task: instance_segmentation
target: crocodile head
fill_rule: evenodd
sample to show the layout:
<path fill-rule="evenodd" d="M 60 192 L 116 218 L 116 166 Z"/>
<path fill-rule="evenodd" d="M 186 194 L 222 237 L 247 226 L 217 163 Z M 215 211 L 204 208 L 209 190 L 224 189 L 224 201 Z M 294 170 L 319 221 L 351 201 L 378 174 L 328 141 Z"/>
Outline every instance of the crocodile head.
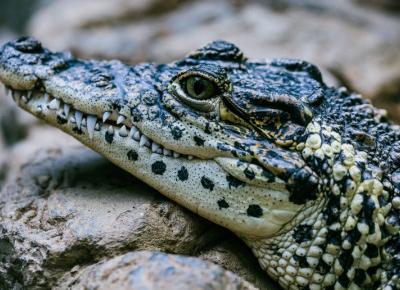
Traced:
<path fill-rule="evenodd" d="M 383 246 L 384 221 L 390 219 L 390 196 L 392 179 L 400 176 L 396 171 L 389 177 L 379 166 L 383 156 L 390 153 L 391 147 L 379 148 L 375 141 L 376 136 L 388 131 L 391 125 L 377 126 L 385 117 L 357 95 L 327 87 L 316 67 L 304 61 L 281 59 L 249 61 L 235 45 L 221 41 L 216 41 L 171 64 L 159 65 L 149 63 L 128 66 L 118 61 L 77 60 L 67 53 L 52 53 L 32 38 L 22 38 L 3 46 L 0 52 L 0 78 L 20 107 L 48 123 L 64 131 L 188 209 L 235 232 L 249 244 L 265 269 L 286 288 L 299 289 L 307 285 L 314 289 L 336 285 L 346 288 L 353 285 L 369 285 L 378 279 L 377 271 L 366 274 L 368 269 L 381 263 L 380 256 L 367 265 L 356 266 L 364 272 L 357 283 L 344 270 L 367 256 L 366 251 Z M 353 255 L 352 259 L 339 260 L 341 253 Z M 398 135 L 392 134 L 388 141 L 394 144 Z M 394 226 L 385 233 L 388 237 L 396 230 Z M 374 155 L 375 161 L 370 161 L 370 155 Z M 361 247 L 355 244 L 363 240 Z"/>

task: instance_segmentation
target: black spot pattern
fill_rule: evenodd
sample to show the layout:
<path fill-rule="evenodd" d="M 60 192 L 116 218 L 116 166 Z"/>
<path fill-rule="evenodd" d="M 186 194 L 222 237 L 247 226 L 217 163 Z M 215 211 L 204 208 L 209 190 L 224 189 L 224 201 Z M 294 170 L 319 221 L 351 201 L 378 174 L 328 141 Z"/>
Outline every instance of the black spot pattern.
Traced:
<path fill-rule="evenodd" d="M 110 145 L 113 141 L 114 135 L 113 133 L 109 133 L 108 130 L 105 134 L 105 139 Z"/>
<path fill-rule="evenodd" d="M 300 244 L 300 243 L 311 240 L 312 236 L 312 226 L 308 225 L 300 225 L 296 227 L 293 234 L 293 238 L 294 238 L 296 242 Z"/>
<path fill-rule="evenodd" d="M 245 184 L 244 182 L 238 179 L 231 175 L 227 175 L 226 177 L 227 183 L 228 181 L 229 188 L 233 188 L 232 187 L 236 188 L 240 186 L 244 186 Z"/>
<path fill-rule="evenodd" d="M 247 168 L 244 170 L 244 173 L 247 179 L 248 178 L 249 180 L 253 180 L 255 177 L 255 173 L 251 170 Z"/>
<path fill-rule="evenodd" d="M 229 204 L 227 203 L 225 199 L 221 199 L 217 201 L 217 203 L 219 207 L 219 209 L 225 208 L 229 208 Z"/>
<path fill-rule="evenodd" d="M 214 188 L 214 184 L 213 181 L 208 178 L 204 176 L 201 178 L 201 182 L 202 186 L 206 189 L 209 189 L 211 192 Z"/>
<path fill-rule="evenodd" d="M 204 146 L 205 140 L 204 141 L 201 137 L 197 136 L 193 136 L 195 137 L 193 138 L 197 146 Z"/>
<path fill-rule="evenodd" d="M 258 218 L 262 216 L 263 215 L 263 211 L 261 207 L 259 205 L 255 204 L 252 204 L 248 206 L 247 211 L 247 215 L 250 216 Z"/>
<path fill-rule="evenodd" d="M 177 174 L 180 181 L 186 181 L 188 179 L 189 175 L 188 170 L 187 171 L 186 167 L 182 166 L 178 171 L 178 173 Z"/>
<path fill-rule="evenodd" d="M 153 173 L 157 175 L 163 175 L 166 170 L 166 164 L 162 161 L 157 161 L 153 163 L 151 167 Z"/>
<path fill-rule="evenodd" d="M 128 150 L 127 156 L 130 161 L 137 161 L 138 159 L 138 153 L 136 151 L 132 150 L 130 150 L 129 152 Z"/>
<path fill-rule="evenodd" d="M 174 139 L 177 140 L 181 139 L 182 135 L 183 135 L 182 133 L 182 129 L 179 129 L 181 128 L 175 126 L 175 128 L 174 126 L 171 130 L 171 133 Z"/>

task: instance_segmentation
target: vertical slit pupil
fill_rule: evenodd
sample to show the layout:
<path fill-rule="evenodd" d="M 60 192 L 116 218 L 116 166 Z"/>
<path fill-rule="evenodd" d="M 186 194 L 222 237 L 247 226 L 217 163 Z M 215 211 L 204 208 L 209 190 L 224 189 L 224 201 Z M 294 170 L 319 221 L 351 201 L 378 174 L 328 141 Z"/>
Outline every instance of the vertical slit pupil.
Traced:
<path fill-rule="evenodd" d="M 196 78 L 193 85 L 193 90 L 197 96 L 198 95 L 199 95 L 203 93 L 205 89 L 205 84 L 203 80 L 198 78 Z"/>

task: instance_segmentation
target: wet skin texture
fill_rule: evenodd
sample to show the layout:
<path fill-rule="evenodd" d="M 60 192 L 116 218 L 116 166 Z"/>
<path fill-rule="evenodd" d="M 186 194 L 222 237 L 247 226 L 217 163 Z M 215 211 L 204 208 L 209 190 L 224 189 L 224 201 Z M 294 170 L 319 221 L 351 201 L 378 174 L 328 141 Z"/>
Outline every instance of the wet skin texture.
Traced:
<path fill-rule="evenodd" d="M 204 217 L 233 231 L 249 245 L 265 271 L 285 289 L 399 289 L 400 254 L 399 220 L 400 198 L 400 129 L 386 120 L 384 111 L 376 109 L 367 101 L 343 88 L 337 89 L 325 86 L 318 68 L 304 61 L 281 59 L 255 61 L 247 60 L 235 45 L 221 41 L 214 42 L 173 63 L 160 65 L 149 63 L 129 66 L 116 61 L 77 60 L 67 53 L 52 53 L 33 38 L 22 38 L 4 45 L 0 52 L 0 79 L 20 107 L 71 135 L 183 206 Z"/>

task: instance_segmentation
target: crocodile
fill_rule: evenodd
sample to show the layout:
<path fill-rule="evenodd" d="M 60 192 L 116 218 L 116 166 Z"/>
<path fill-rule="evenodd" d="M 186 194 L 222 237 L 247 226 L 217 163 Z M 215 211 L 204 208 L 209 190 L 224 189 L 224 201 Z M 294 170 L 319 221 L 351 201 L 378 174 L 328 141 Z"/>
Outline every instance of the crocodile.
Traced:
<path fill-rule="evenodd" d="M 68 52 L 53 52 L 43 47 L 39 41 L 30 37 L 23 37 L 3 45 L 0 51 L 0 78 L 8 93 L 21 108 L 70 135 L 187 209 L 233 232 L 249 246 L 266 273 L 284 289 L 378 289 L 382 290 L 399 289 L 400 257 L 400 128 L 389 121 L 384 110 L 378 109 L 358 94 L 326 85 L 318 68 L 307 61 L 283 58 L 248 60 L 236 45 L 221 40 L 212 42 L 181 59 L 169 64 L 142 63 L 130 66 L 116 60 L 78 60 Z"/>

